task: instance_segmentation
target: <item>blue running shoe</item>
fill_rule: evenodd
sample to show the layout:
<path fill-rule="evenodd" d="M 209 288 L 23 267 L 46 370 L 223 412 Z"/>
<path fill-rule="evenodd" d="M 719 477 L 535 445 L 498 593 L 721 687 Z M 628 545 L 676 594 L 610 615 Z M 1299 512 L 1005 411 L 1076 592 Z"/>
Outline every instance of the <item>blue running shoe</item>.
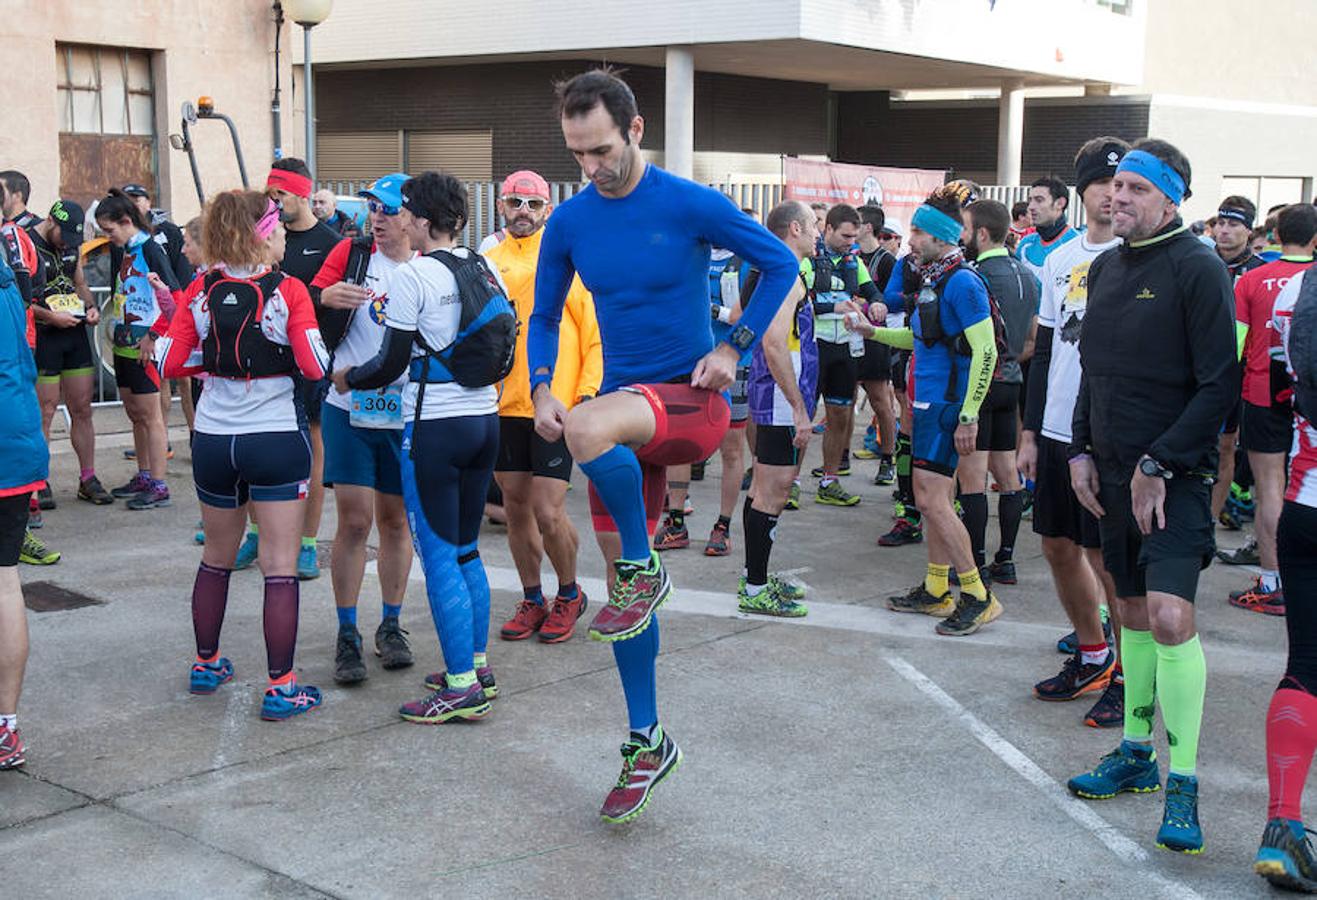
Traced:
<path fill-rule="evenodd" d="M 189 690 L 191 694 L 206 695 L 215 693 L 220 686 L 232 680 L 234 676 L 234 667 L 229 659 L 221 657 L 212 663 L 195 662 L 191 668 Z"/>
<path fill-rule="evenodd" d="M 236 570 L 249 568 L 257 560 L 259 549 L 259 534 L 248 531 L 237 553 L 233 568 Z"/>
<path fill-rule="evenodd" d="M 303 545 L 299 550 L 296 575 L 299 580 L 311 580 L 320 577 L 320 568 L 318 562 L 317 548 L 313 545 Z"/>
<path fill-rule="evenodd" d="M 1122 792 L 1146 793 L 1160 790 L 1160 779 L 1155 750 L 1144 751 L 1128 741 L 1123 741 L 1115 750 L 1104 756 L 1094 770 L 1071 778 L 1066 786 L 1076 796 L 1086 799 L 1110 799 Z"/>
<path fill-rule="evenodd" d="M 1156 838 L 1156 846 L 1162 849 L 1193 855 L 1201 854 L 1203 849 L 1203 835 L 1198 819 L 1198 781 L 1196 777 L 1169 773 L 1166 785 L 1163 821 Z"/>
<path fill-rule="evenodd" d="M 1069 656 L 1073 656 L 1079 653 L 1078 638 L 1076 632 L 1072 631 L 1057 641 L 1056 647 L 1058 652 Z M 1115 647 L 1113 630 L 1111 620 L 1104 613 L 1103 620 L 1103 629 L 1105 641 L 1109 647 Z"/>
<path fill-rule="evenodd" d="M 261 719 L 268 721 L 281 721 L 316 708 L 322 703 L 322 695 L 318 688 L 311 686 L 304 686 L 293 683 L 289 689 L 274 687 L 268 688 L 264 695 L 261 712 Z"/>
<path fill-rule="evenodd" d="M 1302 822 L 1283 818 L 1272 818 L 1267 823 L 1253 867 L 1255 873 L 1265 878 L 1274 886 L 1297 892 L 1317 893 L 1317 858 Z"/>

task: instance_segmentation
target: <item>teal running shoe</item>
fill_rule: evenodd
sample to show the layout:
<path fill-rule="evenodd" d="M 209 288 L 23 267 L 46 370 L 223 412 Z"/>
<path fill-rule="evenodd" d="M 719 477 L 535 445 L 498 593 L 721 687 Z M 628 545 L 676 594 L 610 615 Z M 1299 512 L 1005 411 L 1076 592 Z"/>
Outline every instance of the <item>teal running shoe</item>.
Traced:
<path fill-rule="evenodd" d="M 1281 818 L 1272 818 L 1267 823 L 1253 867 L 1255 873 L 1266 879 L 1274 886 L 1297 892 L 1317 893 L 1317 858 L 1302 822 Z"/>
<path fill-rule="evenodd" d="M 1167 777 L 1163 822 L 1157 834 L 1155 845 L 1159 848 L 1192 855 L 1201 854 L 1203 849 L 1203 837 L 1198 818 L 1198 781 L 1196 777 L 1170 773 Z"/>
<path fill-rule="evenodd" d="M 191 694 L 206 695 L 215 693 L 220 686 L 232 680 L 234 676 L 234 667 L 229 659 L 221 657 L 212 663 L 194 662 L 191 668 L 189 682 L 189 690 Z"/>
<path fill-rule="evenodd" d="M 320 577 L 320 568 L 318 562 L 317 548 L 313 545 L 303 545 L 299 551 L 297 562 L 297 579 L 302 580 L 310 580 Z"/>
<path fill-rule="evenodd" d="M 738 608 L 740 612 L 788 618 L 803 617 L 809 611 L 804 604 L 784 596 L 774 589 L 770 583 L 764 586 L 757 594 L 751 595 L 748 591 L 746 579 L 742 576 L 738 590 Z"/>
<path fill-rule="evenodd" d="M 1128 741 L 1122 741 L 1117 749 L 1105 755 L 1092 771 L 1071 778 L 1066 786 L 1072 793 L 1084 799 L 1110 799 L 1123 792 L 1148 793 L 1160 790 L 1160 779 L 1155 750 L 1150 749 L 1145 751 Z"/>
<path fill-rule="evenodd" d="M 269 687 L 264 694 L 260 718 L 267 721 L 281 721 L 309 711 L 321 705 L 323 701 L 321 693 L 317 687 L 298 685 L 294 683 L 285 688 L 279 687 Z"/>
<path fill-rule="evenodd" d="M 259 537 L 257 533 L 248 532 L 237 553 L 233 568 L 237 570 L 249 568 L 255 563 L 259 552 Z"/>
<path fill-rule="evenodd" d="M 795 601 L 802 601 L 806 595 L 806 588 L 774 573 L 769 573 L 769 586 L 788 599 Z"/>

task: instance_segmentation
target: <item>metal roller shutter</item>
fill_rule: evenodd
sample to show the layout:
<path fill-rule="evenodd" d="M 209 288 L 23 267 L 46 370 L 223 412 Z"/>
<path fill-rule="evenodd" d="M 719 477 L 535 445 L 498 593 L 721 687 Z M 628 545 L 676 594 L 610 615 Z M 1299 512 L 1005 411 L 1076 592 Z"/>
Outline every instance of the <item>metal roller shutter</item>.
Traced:
<path fill-rule="evenodd" d="M 412 131 L 407 133 L 407 171 L 414 174 L 429 170 L 442 170 L 463 181 L 488 181 L 492 179 L 492 131 L 458 132 L 418 132 Z"/>
<path fill-rule="evenodd" d="M 339 181 L 354 182 L 369 182 L 382 175 L 402 169 L 402 131 L 380 131 L 371 132 L 321 133 L 317 135 L 317 179 L 321 182 Z"/>

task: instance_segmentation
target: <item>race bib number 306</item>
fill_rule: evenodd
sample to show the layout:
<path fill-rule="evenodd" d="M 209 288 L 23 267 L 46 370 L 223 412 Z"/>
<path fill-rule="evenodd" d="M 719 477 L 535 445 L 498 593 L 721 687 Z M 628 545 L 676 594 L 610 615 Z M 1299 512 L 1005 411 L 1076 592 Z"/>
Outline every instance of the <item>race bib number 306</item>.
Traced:
<path fill-rule="evenodd" d="M 377 390 L 353 390 L 351 394 L 350 424 L 355 427 L 377 429 L 403 429 L 402 404 L 402 387 L 396 384 Z"/>

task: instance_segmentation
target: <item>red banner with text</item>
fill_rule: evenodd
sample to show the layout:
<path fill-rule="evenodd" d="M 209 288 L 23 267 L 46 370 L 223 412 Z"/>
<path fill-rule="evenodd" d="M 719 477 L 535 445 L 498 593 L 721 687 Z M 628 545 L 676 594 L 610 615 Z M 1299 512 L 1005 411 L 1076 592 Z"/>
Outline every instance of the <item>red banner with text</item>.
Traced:
<path fill-rule="evenodd" d="M 945 182 L 945 172 L 938 170 L 867 166 L 783 157 L 784 199 L 798 200 L 806 203 L 823 202 L 831 205 L 846 203 L 856 207 L 866 204 L 880 205 L 888 218 L 898 218 L 907 237 L 911 216 L 927 195 Z"/>

